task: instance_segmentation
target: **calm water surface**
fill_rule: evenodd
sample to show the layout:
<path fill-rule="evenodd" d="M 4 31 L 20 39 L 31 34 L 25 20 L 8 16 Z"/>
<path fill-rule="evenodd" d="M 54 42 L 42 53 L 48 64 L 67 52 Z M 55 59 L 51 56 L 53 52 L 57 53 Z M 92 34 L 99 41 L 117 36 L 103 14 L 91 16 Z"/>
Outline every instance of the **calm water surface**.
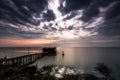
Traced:
<path fill-rule="evenodd" d="M 88 47 L 83 47 L 85 48 L 79 47 L 58 47 L 57 50 L 57 56 L 48 56 L 41 59 L 35 62 L 34 65 L 38 65 L 38 67 L 41 67 L 45 65 L 51 64 L 68 65 L 70 66 L 79 68 L 85 72 L 92 72 L 96 64 L 97 63 L 101 62 L 106 64 L 111 70 L 112 68 L 112 73 L 114 74 L 111 74 L 119 80 L 120 78 L 120 65 L 119 67 L 120 63 L 120 47 L 101 47 L 103 48 L 97 47 L 96 48 L 90 47 L 92 48 Z M 0 49 L 0 57 L 4 57 L 6 55 L 8 57 L 14 57 L 23 55 L 28 54 L 28 49 Z M 41 49 L 30 49 L 30 54 L 37 53 L 37 52 L 41 52 Z M 62 56 L 62 52 L 64 52 L 64 57 Z"/>
<path fill-rule="evenodd" d="M 50 64 L 57 64 L 68 65 L 74 67 L 80 68 L 82 70 L 86 73 L 88 73 L 92 72 L 94 68 L 96 65 L 96 63 L 100 63 L 98 62 L 104 63 L 111 69 L 113 74 L 111 75 L 113 76 L 119 80 L 120 78 L 120 66 L 116 66 L 119 65 L 120 65 L 120 49 L 119 47 L 115 48 L 116 47 L 111 48 L 113 47 L 99 48 L 94 48 L 86 47 L 88 48 L 74 47 L 58 47 L 57 50 L 57 56 L 45 57 L 43 59 L 39 60 L 35 63 L 39 67 Z M 64 57 L 62 57 L 62 51 L 64 51 Z"/>

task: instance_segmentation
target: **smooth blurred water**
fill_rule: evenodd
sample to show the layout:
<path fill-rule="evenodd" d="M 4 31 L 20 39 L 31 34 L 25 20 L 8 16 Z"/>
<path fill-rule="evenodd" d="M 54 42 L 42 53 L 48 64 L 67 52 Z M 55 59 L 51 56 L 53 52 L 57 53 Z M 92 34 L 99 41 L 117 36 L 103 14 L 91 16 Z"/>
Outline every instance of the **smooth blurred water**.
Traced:
<path fill-rule="evenodd" d="M 38 67 L 41 67 L 45 65 L 53 64 L 64 65 L 68 65 L 74 67 L 80 68 L 82 71 L 87 73 L 88 72 L 92 72 L 93 70 L 96 65 L 96 63 L 100 63 L 101 62 L 106 64 L 104 65 L 106 65 L 111 69 L 113 74 L 111 75 L 113 76 L 119 80 L 120 78 L 120 47 L 57 47 L 57 56 L 47 56 L 35 62 L 33 65 L 38 65 Z M 0 57 L 4 57 L 6 55 L 8 57 L 14 57 L 28 54 L 28 50 L 29 49 L 19 49 L 15 48 L 17 49 L 0 49 Z M 29 51 L 30 51 L 30 54 L 35 54 L 33 53 L 41 52 L 41 49 L 34 49 L 36 48 L 32 49 L 32 47 Z M 64 57 L 62 56 L 62 52 L 64 52 Z"/>
<path fill-rule="evenodd" d="M 92 72 L 94 68 L 96 65 L 96 63 L 103 63 L 109 67 L 112 71 L 113 74 L 111 75 L 114 76 L 118 79 L 120 79 L 120 65 L 119 67 L 120 63 L 120 48 L 118 47 L 95 47 L 97 48 L 89 47 L 83 47 L 85 48 L 79 47 L 58 47 L 57 50 L 57 56 L 45 57 L 40 60 L 38 60 L 35 64 L 39 65 L 37 66 L 39 67 L 50 64 L 66 65 L 68 65 L 74 67 L 80 68 L 82 70 L 87 73 Z M 64 57 L 62 56 L 62 52 L 64 52 Z"/>

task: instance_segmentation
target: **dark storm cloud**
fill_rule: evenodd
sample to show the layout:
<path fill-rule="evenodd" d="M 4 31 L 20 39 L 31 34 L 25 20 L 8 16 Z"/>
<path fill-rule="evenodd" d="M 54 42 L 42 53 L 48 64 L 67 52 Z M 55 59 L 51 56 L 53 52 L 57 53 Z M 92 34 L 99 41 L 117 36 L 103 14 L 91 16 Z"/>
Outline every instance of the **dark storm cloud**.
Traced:
<path fill-rule="evenodd" d="M 43 11 L 47 4 L 47 0 L 0 0 L 0 37 L 17 37 L 17 36 L 29 38 L 29 37 L 33 37 L 39 34 L 40 36 L 41 34 L 42 33 L 30 32 L 20 31 L 21 26 L 31 27 L 33 25 L 39 25 L 40 21 L 41 20 L 38 20 L 32 17 L 39 17 L 39 14 Z M 18 28 L 14 28 L 12 27 L 13 25 L 16 26 L 20 27 Z M 5 25 L 6 24 L 8 25 Z"/>
<path fill-rule="evenodd" d="M 66 2 L 65 6 L 66 4 L 65 8 L 60 8 L 60 10 L 66 13 L 70 12 L 72 10 L 76 10 L 89 6 L 92 1 L 93 0 L 66 0 Z M 62 5 L 61 7 L 63 7 Z"/>
<path fill-rule="evenodd" d="M 61 1 L 61 7 L 60 5 L 61 8 L 59 9 L 65 10 L 63 11 L 68 12 L 72 10 L 77 10 L 83 8 L 90 7 L 88 6 L 92 4 L 90 3 L 95 3 L 101 7 L 106 7 L 112 3 L 115 2 L 120 1 L 118 0 L 64 0 L 66 1 L 65 5 L 66 5 L 64 9 Z"/>
<path fill-rule="evenodd" d="M 105 20 L 114 19 L 116 17 L 120 16 L 120 2 L 117 3 L 108 10 L 105 17 L 107 19 Z"/>
<path fill-rule="evenodd" d="M 35 32 L 23 31 L 19 31 L 18 30 L 17 35 L 21 36 L 17 38 L 24 38 L 28 39 L 33 38 L 38 38 L 39 36 L 39 38 L 45 34 L 41 32 Z"/>
<path fill-rule="evenodd" d="M 55 19 L 56 18 L 52 10 L 47 10 L 47 12 L 43 14 L 44 20 L 46 21 L 50 21 Z"/>
<path fill-rule="evenodd" d="M 84 21 L 88 21 L 92 19 L 94 17 L 98 16 L 99 14 L 99 8 L 102 7 L 107 7 L 114 2 L 119 2 L 119 0 L 65 0 L 66 2 L 65 6 L 66 5 L 64 8 L 62 5 L 63 4 L 62 2 L 60 8 L 59 6 L 60 11 L 64 14 L 75 11 L 76 10 L 83 9 L 84 10 L 82 20 Z M 108 15 L 109 13 L 111 18 L 113 14 L 114 16 L 114 14 L 108 12 Z M 115 5 L 116 9 L 119 9 L 119 3 L 116 7 Z"/>
<path fill-rule="evenodd" d="M 62 2 L 61 1 L 61 6 L 59 8 L 61 11 L 67 13 L 73 10 L 84 9 L 85 9 L 91 6 L 91 5 L 91 4 L 96 3 L 93 5 L 92 6 L 93 7 L 94 6 L 94 8 L 96 8 L 98 6 L 102 7 L 106 7 L 112 3 L 120 0 L 64 0 L 66 1 L 65 6 L 66 4 L 65 8 L 62 4 L 64 3 Z M 96 7 L 95 4 L 96 5 L 97 5 Z"/>
<path fill-rule="evenodd" d="M 120 1 L 118 0 L 61 0 L 60 5 L 58 8 L 59 11 L 60 9 L 60 12 L 56 10 L 57 8 L 52 8 L 58 6 L 58 4 L 57 4 L 51 8 L 48 8 L 48 2 L 51 2 L 47 0 L 0 0 L 0 37 L 19 37 L 17 36 L 24 38 L 31 38 L 43 36 L 45 33 L 57 31 L 60 32 L 67 30 L 74 30 L 75 33 L 77 29 L 81 29 L 81 27 L 87 31 L 90 31 L 95 30 L 92 32 L 98 32 L 98 36 L 119 36 L 120 34 L 120 9 Z M 76 23 L 68 26 L 64 28 L 64 24 L 63 23 L 64 21 L 73 19 L 73 22 L 75 17 L 80 15 L 79 10 L 82 10 L 82 17 L 75 19 L 76 20 Z M 56 18 L 60 16 L 59 12 L 60 14 L 61 12 L 62 16 L 67 15 L 67 17 L 63 18 L 62 23 L 56 22 L 55 23 Z M 80 25 L 82 24 L 77 25 L 75 25 L 79 23 L 77 21 L 80 21 L 84 23 L 88 23 L 93 25 L 89 27 L 91 28 L 86 28 L 89 26 L 87 25 Z M 96 22 L 99 17 L 100 19 L 100 17 L 104 19 L 104 22 L 99 25 L 95 25 L 99 23 Z M 100 8 L 106 9 L 107 8 L 114 3 L 116 3 L 115 4 L 105 11 L 103 12 L 100 11 Z M 40 28 L 40 31 L 35 31 L 39 28 Z M 22 28 L 24 25 L 26 28 Z M 58 23 L 59 25 L 54 25 Z M 31 30 L 33 28 L 36 30 Z M 27 28 L 27 32 L 25 29 Z M 52 5 L 54 3 L 53 1 Z M 64 2 L 64 6 L 63 4 Z M 62 24 L 62 28 L 61 26 Z"/>
<path fill-rule="evenodd" d="M 20 28 L 16 28 L 8 26 L 3 27 L 5 26 L 0 26 L 0 37 L 3 38 L 35 38 L 40 37 L 45 33 L 37 32 L 23 31 L 20 30 Z"/>
<path fill-rule="evenodd" d="M 105 36 L 109 37 L 114 36 L 120 36 L 120 13 L 119 15 L 114 17 L 108 18 L 107 19 L 101 26 L 102 27 L 99 27 L 97 31 L 98 31 L 98 32 L 101 36 Z M 108 13 L 108 15 L 109 15 L 109 14 Z"/>
<path fill-rule="evenodd" d="M 105 16 L 105 22 L 99 26 L 102 26 L 98 28 L 98 33 L 102 36 L 110 37 L 115 36 L 120 36 L 120 9 L 119 11 L 120 7 L 120 1 L 116 1 L 114 0 L 115 4 L 107 10 L 107 13 L 106 11 L 104 18 Z"/>
<path fill-rule="evenodd" d="M 17 29 L 15 28 L 9 27 L 11 26 L 5 26 L 7 27 L 0 26 L 0 38 L 6 37 L 6 36 L 10 38 L 11 36 L 15 36 L 16 33 L 15 33 Z"/>
<path fill-rule="evenodd" d="M 64 20 L 68 20 L 76 16 L 78 14 L 74 11 L 71 11 L 71 14 L 65 18 L 64 19 Z"/>
<path fill-rule="evenodd" d="M 87 10 L 84 10 L 82 18 L 83 22 L 84 20 L 85 22 L 90 20 L 94 17 L 98 16 L 99 14 L 99 7 L 97 3 L 95 2 L 94 2 L 87 8 L 85 9 Z"/>
<path fill-rule="evenodd" d="M 104 25 L 98 29 L 98 31 L 100 35 L 109 37 L 112 36 L 120 36 L 120 24 L 118 23 L 110 23 L 106 25 Z"/>
<path fill-rule="evenodd" d="M 106 7 L 112 3 L 115 2 L 120 1 L 118 0 L 96 0 L 96 1 L 98 5 L 102 7 Z M 94 1 L 95 1 L 95 0 L 94 0 Z"/>
<path fill-rule="evenodd" d="M 0 0 L 0 20 L 4 20 L 4 21 L 8 22 L 12 23 L 11 22 L 15 24 L 19 24 L 26 25 L 26 23 L 27 23 L 34 25 L 39 23 L 37 21 L 33 19 L 32 15 L 35 15 L 37 17 L 40 12 L 46 7 L 47 3 L 47 1 L 45 0 Z"/>

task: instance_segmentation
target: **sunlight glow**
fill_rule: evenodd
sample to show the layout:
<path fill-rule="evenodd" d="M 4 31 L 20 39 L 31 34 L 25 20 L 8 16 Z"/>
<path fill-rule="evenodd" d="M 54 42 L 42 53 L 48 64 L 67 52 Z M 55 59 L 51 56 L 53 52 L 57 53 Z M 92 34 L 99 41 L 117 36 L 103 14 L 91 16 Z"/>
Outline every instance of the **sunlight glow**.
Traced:
<path fill-rule="evenodd" d="M 63 31 L 62 34 L 63 39 L 71 39 L 78 38 L 78 36 L 74 34 L 74 31 Z"/>
<path fill-rule="evenodd" d="M 40 46 L 44 44 L 52 44 L 56 43 L 57 40 L 53 40 L 41 39 L 9 39 L 11 40 L 5 39 L 0 39 L 0 43 L 1 41 L 0 46 L 10 46 L 8 45 L 13 46 L 17 46 L 15 45 L 20 46 L 35 46 L 33 45 L 37 46 Z"/>
<path fill-rule="evenodd" d="M 97 27 L 104 22 L 104 17 L 103 12 L 99 17 L 95 17 L 89 22 L 85 22 L 82 20 L 81 19 L 83 15 L 84 9 L 75 10 L 74 12 L 70 12 L 66 14 L 63 15 L 61 11 L 59 9 L 61 3 L 64 6 L 62 7 L 66 6 L 66 4 L 65 0 L 62 1 L 58 0 L 48 0 L 48 5 L 46 9 L 44 10 L 42 14 L 39 15 L 41 15 L 41 19 L 40 19 L 41 21 L 39 25 L 36 27 L 37 26 L 33 26 L 37 28 L 30 28 L 29 31 L 34 32 L 40 32 L 44 33 L 44 36 L 41 38 L 50 39 L 72 39 L 86 37 L 95 35 L 99 34 L 94 30 L 89 30 L 89 28 L 93 28 Z M 55 16 L 56 16 L 55 20 L 48 21 L 42 20 L 43 18 L 43 13 L 46 14 L 47 14 L 47 9 L 50 10 L 52 10 Z M 37 20 L 37 17 L 33 17 L 36 18 Z M 24 29 L 26 30 L 25 27 Z M 84 27 L 86 28 L 83 28 Z"/>
<path fill-rule="evenodd" d="M 61 17 L 62 14 L 61 13 L 58 9 L 59 5 L 60 7 L 59 0 L 49 0 L 48 8 L 51 10 L 53 10 L 54 14 L 56 15 L 56 19 L 59 19 L 57 18 Z"/>

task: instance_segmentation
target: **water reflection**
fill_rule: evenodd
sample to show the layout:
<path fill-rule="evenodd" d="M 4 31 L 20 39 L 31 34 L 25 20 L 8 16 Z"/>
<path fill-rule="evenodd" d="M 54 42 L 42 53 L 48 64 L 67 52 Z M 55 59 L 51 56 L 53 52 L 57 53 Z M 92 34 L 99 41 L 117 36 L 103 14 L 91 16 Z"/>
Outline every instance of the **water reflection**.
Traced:
<path fill-rule="evenodd" d="M 118 64 L 119 66 L 120 64 L 120 56 L 119 52 L 120 54 L 120 50 L 119 46 L 118 48 L 113 47 L 115 48 L 110 47 L 112 48 L 105 47 L 107 48 L 91 48 L 87 47 L 89 48 L 73 47 L 58 47 L 57 50 L 57 56 L 45 57 L 41 59 L 35 63 L 36 65 L 37 63 L 38 67 L 43 67 L 41 66 L 52 64 L 57 64 L 68 65 L 74 67 L 78 67 L 85 72 L 91 72 L 91 71 L 96 64 L 97 63 L 101 62 L 106 64 L 111 68 L 113 73 L 114 73 L 113 76 L 115 76 L 119 78 L 120 74 L 119 74 L 120 72 Z M 10 50 L 0 50 L 0 57 L 5 57 L 3 56 L 7 55 L 7 57 L 12 57 L 19 56 L 23 55 L 28 54 L 27 49 L 25 50 L 14 50 L 8 49 Z M 36 52 L 40 52 L 42 50 L 32 50 L 31 48 L 30 52 L 31 54 Z M 61 51 L 64 51 L 64 58 L 62 55 L 63 52 Z"/>
<path fill-rule="evenodd" d="M 98 63 L 94 69 L 93 71 L 96 73 L 84 73 L 81 69 L 74 67 L 67 66 L 63 65 L 48 65 L 44 66 L 41 68 L 39 68 L 39 73 L 42 79 L 45 80 L 117 80 L 110 75 L 112 74 L 110 69 L 103 63 Z M 45 78 L 47 77 L 48 79 Z M 100 74 L 97 74 L 98 73 Z"/>
<path fill-rule="evenodd" d="M 57 55 L 56 57 L 50 56 L 52 57 L 45 57 L 42 59 L 36 62 L 37 65 L 38 63 L 39 67 L 49 64 L 57 64 L 68 65 L 74 67 L 78 67 L 82 70 L 84 70 L 84 72 L 92 72 L 90 71 L 94 69 L 93 68 L 96 64 L 97 63 L 102 62 L 100 63 L 105 63 L 109 67 L 111 68 L 114 74 L 112 75 L 118 77 L 120 72 L 117 71 L 119 71 L 116 67 L 115 65 L 118 64 L 120 65 L 119 60 L 120 62 L 120 48 L 91 48 L 87 47 L 89 48 L 72 47 L 63 47 L 65 48 L 58 47 L 57 50 Z M 64 57 L 62 57 L 62 51 L 64 51 Z"/>

